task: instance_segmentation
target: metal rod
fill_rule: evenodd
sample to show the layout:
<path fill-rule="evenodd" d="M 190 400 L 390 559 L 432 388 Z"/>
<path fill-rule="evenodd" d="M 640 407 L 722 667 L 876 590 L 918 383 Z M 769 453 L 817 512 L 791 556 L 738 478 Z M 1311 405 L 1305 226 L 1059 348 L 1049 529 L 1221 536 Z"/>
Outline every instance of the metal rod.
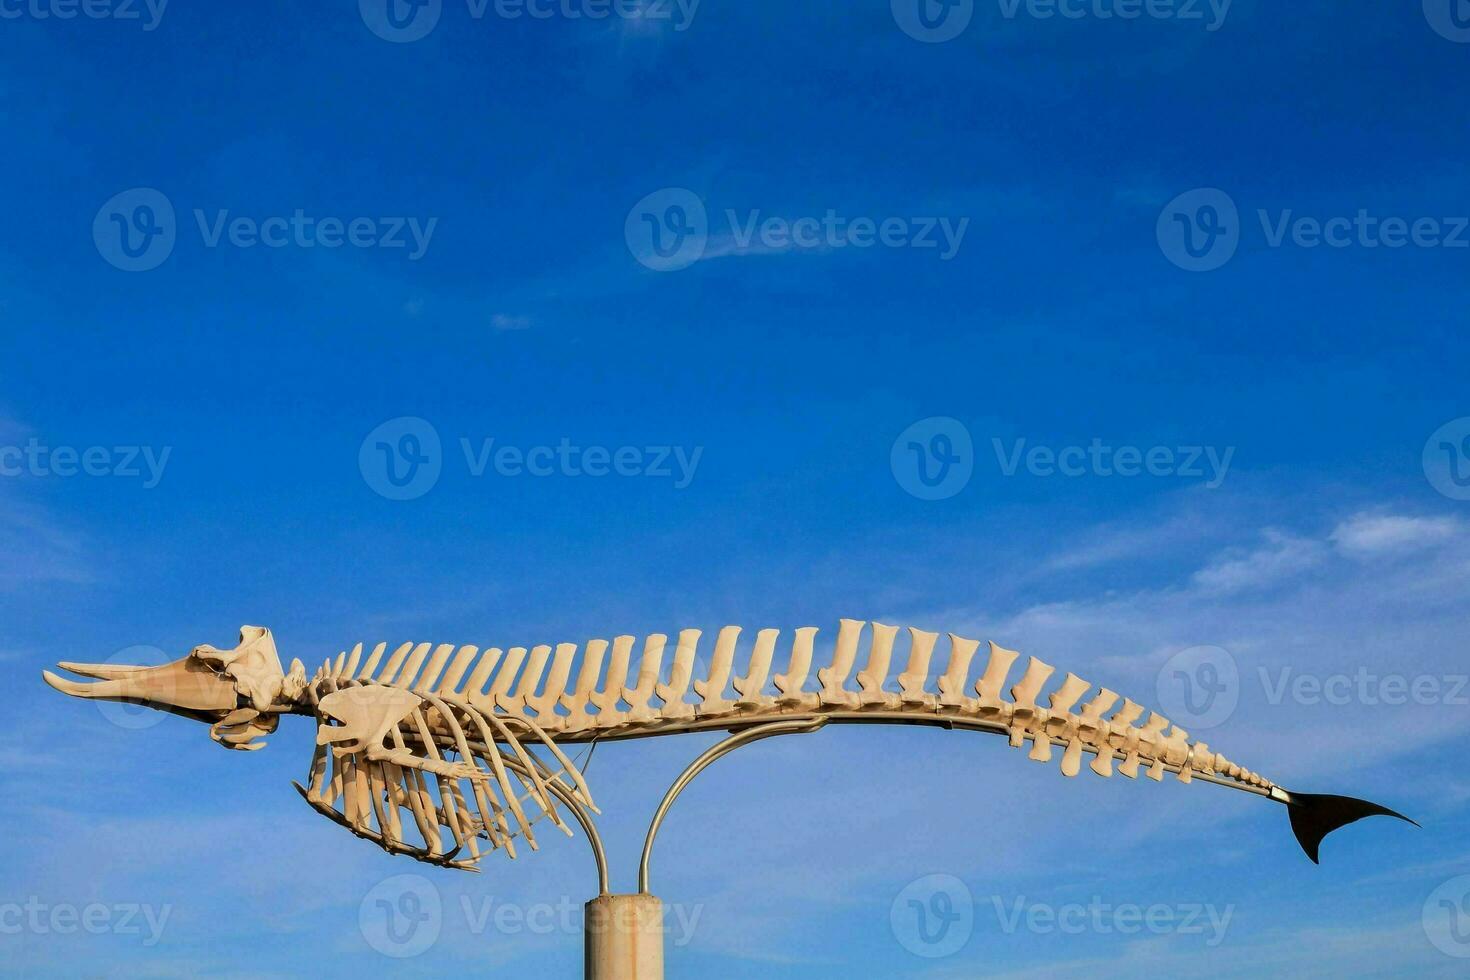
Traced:
<path fill-rule="evenodd" d="M 608 864 L 604 847 L 600 836 L 585 809 L 568 788 L 554 779 L 544 783 L 547 787 L 571 812 L 583 829 L 588 838 L 596 865 L 599 882 L 599 896 L 610 894 Z M 507 767 L 517 771 L 525 768 L 518 761 L 506 760 Z"/>
<path fill-rule="evenodd" d="M 822 727 L 827 719 L 819 716 L 814 718 L 783 720 L 752 727 L 732 735 L 704 752 L 677 778 L 664 797 L 651 822 L 645 842 L 639 866 L 639 894 L 649 894 L 649 868 L 653 843 L 663 820 L 673 803 L 692 780 L 709 765 L 743 745 L 777 735 L 813 732 Z"/>
<path fill-rule="evenodd" d="M 955 729 L 1007 736 L 1010 729 L 1003 724 L 979 720 L 958 715 L 942 715 L 931 712 L 883 711 L 854 712 L 839 711 L 825 714 L 806 713 L 764 721 L 758 719 L 720 718 L 681 723 L 677 726 L 655 727 L 625 731 L 598 731 L 584 736 L 577 733 L 561 733 L 560 742 L 571 744 L 594 740 L 610 742 L 639 739 L 668 734 L 688 734 L 720 730 L 744 733 L 773 724 L 804 722 L 819 727 L 825 724 L 901 724 Z M 1211 773 L 1195 770 L 1192 775 L 1194 779 L 1285 804 L 1289 802 L 1289 793 L 1280 787 L 1269 788 L 1254 786 Z M 1059 737 L 1051 737 L 1052 746 L 1065 748 L 1067 741 Z M 1176 775 L 1181 767 L 1165 763 L 1163 770 Z M 1098 748 L 1084 745 L 1084 752 L 1097 756 Z M 1113 749 L 1115 759 L 1123 759 L 1123 752 Z M 479 748 L 479 744 L 471 741 L 472 747 Z"/>

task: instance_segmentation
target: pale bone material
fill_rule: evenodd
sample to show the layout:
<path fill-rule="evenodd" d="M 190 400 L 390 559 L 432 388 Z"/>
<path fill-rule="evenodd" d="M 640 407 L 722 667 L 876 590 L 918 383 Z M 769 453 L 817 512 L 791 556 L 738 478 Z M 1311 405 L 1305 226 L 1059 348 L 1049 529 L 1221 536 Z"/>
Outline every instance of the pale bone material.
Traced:
<path fill-rule="evenodd" d="M 971 706 L 971 700 L 964 695 L 971 662 L 979 646 L 979 641 L 966 639 L 951 633 L 948 635 L 951 651 L 950 660 L 944 674 L 940 676 L 937 683 L 940 692 L 939 703 L 943 707 L 966 708 Z"/>
<path fill-rule="evenodd" d="M 783 708 L 792 707 L 807 709 L 816 708 L 819 702 L 819 695 L 812 693 L 803 693 L 802 688 L 808 678 L 814 651 L 814 639 L 819 629 L 813 627 L 803 627 L 795 630 L 795 637 L 786 673 L 776 675 L 774 681 L 781 694 L 776 703 Z"/>
<path fill-rule="evenodd" d="M 878 706 L 896 708 L 900 703 L 899 695 L 883 689 L 889 671 L 893 648 L 899 628 L 875 622 L 872 625 L 872 637 L 867 664 L 856 676 L 861 689 L 859 700 L 863 707 Z"/>
<path fill-rule="evenodd" d="M 900 698 L 905 705 L 931 706 L 937 703 L 937 697 L 926 689 L 929 675 L 929 667 L 934 647 L 938 639 L 938 633 L 923 631 L 910 626 L 911 648 L 906 669 L 898 677 L 901 689 Z"/>
<path fill-rule="evenodd" d="M 693 682 L 694 691 L 703 700 L 698 712 L 701 718 L 726 714 L 734 709 L 735 703 L 724 696 L 730 682 L 737 642 L 741 629 L 736 626 L 725 626 L 719 633 L 707 680 Z"/>
<path fill-rule="evenodd" d="M 647 704 L 655 691 L 668 637 L 661 634 L 651 634 L 646 638 L 639 669 L 636 686 L 632 688 L 625 687 L 622 700 L 630 706 L 625 719 L 633 723 L 645 723 L 657 721 L 661 717 L 659 712 Z"/>
<path fill-rule="evenodd" d="M 860 636 L 865 623 L 849 619 L 842 619 L 840 625 L 831 667 L 818 669 L 817 676 L 822 686 L 819 703 L 826 708 L 855 708 L 858 703 L 858 697 L 844 687 L 854 667 Z"/>
<path fill-rule="evenodd" d="M 737 704 L 740 709 L 761 711 L 771 708 L 776 701 L 772 696 L 762 693 L 766 686 L 777 640 L 781 631 L 774 629 L 762 629 L 758 634 L 746 675 L 735 679 L 734 686 L 741 696 Z"/>
<path fill-rule="evenodd" d="M 655 684 L 655 692 L 663 703 L 663 717 L 675 720 L 687 720 L 695 717 L 695 707 L 685 701 L 692 677 L 697 646 L 702 631 L 694 629 L 680 631 L 669 684 Z"/>
<path fill-rule="evenodd" d="M 561 696 L 561 704 L 567 711 L 566 728 L 582 728 L 594 723 L 595 716 L 587 710 L 596 694 L 595 689 L 609 643 L 604 640 L 593 640 L 588 642 L 583 660 L 573 690 Z"/>
<path fill-rule="evenodd" d="M 595 810 L 585 779 L 560 745 L 719 729 L 736 731 L 789 718 L 863 719 L 941 724 L 1007 734 L 1015 747 L 1031 741 L 1030 759 L 1049 762 L 1054 745 L 1062 747 L 1060 771 L 1074 777 L 1090 752 L 1094 774 L 1136 778 L 1142 766 L 1155 781 L 1171 770 L 1186 784 L 1199 775 L 1270 792 L 1275 784 L 1227 759 L 1158 714 L 1120 696 L 1069 673 L 1046 695 L 1055 668 L 1033 657 L 1005 694 L 1020 654 L 991 643 L 986 663 L 967 697 L 978 642 L 950 633 L 948 660 L 936 675 L 932 659 L 939 633 L 856 620 L 841 620 L 829 665 L 813 665 L 817 628 L 795 629 L 783 671 L 773 672 L 781 631 L 760 629 L 740 672 L 739 627 L 722 627 L 702 677 L 695 678 L 700 630 L 681 630 L 666 673 L 666 635 L 647 635 L 635 677 L 630 675 L 635 637 L 507 648 L 404 643 L 391 650 L 382 642 L 366 653 L 362 643 L 326 661 L 310 682 L 299 659 L 283 671 L 269 630 L 245 626 L 233 650 L 201 645 L 181 660 L 156 668 L 64 663 L 60 667 L 98 682 L 87 685 L 44 673 L 53 688 L 79 697 L 143 702 L 210 722 L 212 738 L 233 749 L 258 749 L 284 713 L 316 716 L 319 745 L 302 794 L 317 810 L 390 851 L 469 871 L 494 850 L 514 857 L 517 840 L 538 848 L 533 826 L 543 820 L 570 834 L 557 802 Z M 854 676 L 864 631 L 869 633 L 866 659 Z M 895 649 L 905 631 L 908 651 Z"/>
<path fill-rule="evenodd" d="M 601 689 L 591 695 L 590 701 L 597 709 L 595 725 L 610 727 L 622 724 L 627 715 L 617 708 L 625 692 L 632 651 L 636 638 L 630 635 L 620 635 L 612 642 L 612 659 L 607 670 Z"/>

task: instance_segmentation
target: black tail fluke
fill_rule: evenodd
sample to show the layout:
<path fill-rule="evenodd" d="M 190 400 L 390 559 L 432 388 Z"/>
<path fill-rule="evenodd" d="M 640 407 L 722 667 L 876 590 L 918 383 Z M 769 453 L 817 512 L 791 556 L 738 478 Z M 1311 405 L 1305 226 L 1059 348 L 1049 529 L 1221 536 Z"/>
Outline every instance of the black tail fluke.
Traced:
<path fill-rule="evenodd" d="M 1363 818 L 1378 815 L 1394 817 L 1418 826 L 1417 822 L 1394 811 L 1373 803 L 1343 796 L 1290 793 L 1289 813 L 1292 829 L 1299 843 L 1309 858 L 1315 863 L 1319 863 L 1319 848 L 1322 841 L 1329 833 Z"/>

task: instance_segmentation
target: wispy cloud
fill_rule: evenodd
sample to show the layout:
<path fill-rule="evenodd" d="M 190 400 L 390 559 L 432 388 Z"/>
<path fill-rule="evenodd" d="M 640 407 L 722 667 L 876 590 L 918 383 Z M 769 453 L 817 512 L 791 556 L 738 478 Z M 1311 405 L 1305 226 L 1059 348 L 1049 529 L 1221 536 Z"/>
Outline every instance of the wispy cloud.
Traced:
<path fill-rule="evenodd" d="M 1191 579 L 1195 588 L 1206 595 L 1227 595 L 1251 589 L 1261 589 L 1298 576 L 1321 563 L 1326 550 L 1322 542 L 1267 528 L 1262 534 L 1263 543 L 1254 547 L 1235 549 L 1208 566 L 1195 572 Z"/>
<path fill-rule="evenodd" d="M 504 313 L 495 313 L 491 319 L 491 326 L 498 331 L 513 331 L 529 329 L 533 324 L 532 317 L 525 315 L 515 315 Z"/>
<path fill-rule="evenodd" d="M 1358 514 L 1338 526 L 1330 536 L 1330 540 L 1345 553 L 1358 557 L 1373 557 L 1386 554 L 1401 554 L 1448 543 L 1464 537 L 1466 532 L 1465 522 L 1456 517 L 1416 517 L 1385 514 Z"/>

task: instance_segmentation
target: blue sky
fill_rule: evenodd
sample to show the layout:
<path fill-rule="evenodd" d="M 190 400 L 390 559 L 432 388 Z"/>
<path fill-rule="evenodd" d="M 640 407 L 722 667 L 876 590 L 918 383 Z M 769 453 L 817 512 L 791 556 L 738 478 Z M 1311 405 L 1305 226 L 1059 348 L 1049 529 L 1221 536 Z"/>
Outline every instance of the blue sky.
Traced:
<path fill-rule="evenodd" d="M 467 968 L 568 977 L 581 968 L 575 931 L 485 926 L 485 902 L 522 911 L 582 902 L 593 888 L 580 839 L 466 877 L 390 858 L 313 814 L 289 787 L 310 761 L 310 724 L 289 718 L 260 754 L 225 754 L 185 720 L 142 721 L 58 697 L 38 677 L 57 660 L 108 660 L 137 645 L 171 657 L 261 623 L 310 666 L 362 639 L 512 645 L 724 625 L 834 628 L 840 615 L 992 638 L 1158 707 L 1182 655 L 1230 666 L 1233 706 L 1199 737 L 1290 788 L 1364 796 L 1416 816 L 1425 829 L 1372 820 L 1328 839 L 1321 868 L 1300 856 L 1280 808 L 1211 787 L 1063 778 L 986 737 L 860 728 L 761 744 L 723 762 L 684 796 L 660 839 L 654 890 L 697 919 L 668 973 L 720 977 L 1318 976 L 1461 976 L 1470 947 L 1470 781 L 1465 776 L 1470 454 L 1463 289 L 1470 210 L 1464 122 L 1451 107 L 1470 66 L 1466 11 L 1433 0 L 1348 12 L 1328 1 L 1149 7 L 1175 16 L 1108 17 L 1129 0 L 1049 6 L 984 0 L 925 8 L 938 40 L 904 1 L 801 6 L 715 1 L 591 19 L 596 0 L 537 7 L 430 3 L 397 35 L 378 4 L 100 4 L 68 19 L 64 0 L 0 1 L 0 105 L 7 137 L 0 420 L 0 675 L 13 697 L 0 748 L 0 971 L 23 976 L 430 976 Z M 711 738 L 689 736 L 601 748 L 589 774 L 624 890 L 655 799 Z M 400 874 L 422 874 L 442 903 L 439 938 L 414 958 L 384 958 L 359 926 L 376 887 Z M 950 951 L 915 942 L 902 921 L 912 896 L 935 909 L 936 887 L 973 910 Z M 97 933 L 13 925 L 25 907 L 106 910 Z M 379 440 L 430 461 L 401 501 L 376 453 Z M 1127 905 L 1162 908 L 1159 929 L 1112 929 Z M 627 452 L 623 474 L 588 475 L 586 448 Z M 550 476 L 494 462 L 503 448 L 550 461 Z M 1428 692 L 1395 705 L 1385 675 Z M 1048 929 L 1079 908 L 1091 925 Z"/>

